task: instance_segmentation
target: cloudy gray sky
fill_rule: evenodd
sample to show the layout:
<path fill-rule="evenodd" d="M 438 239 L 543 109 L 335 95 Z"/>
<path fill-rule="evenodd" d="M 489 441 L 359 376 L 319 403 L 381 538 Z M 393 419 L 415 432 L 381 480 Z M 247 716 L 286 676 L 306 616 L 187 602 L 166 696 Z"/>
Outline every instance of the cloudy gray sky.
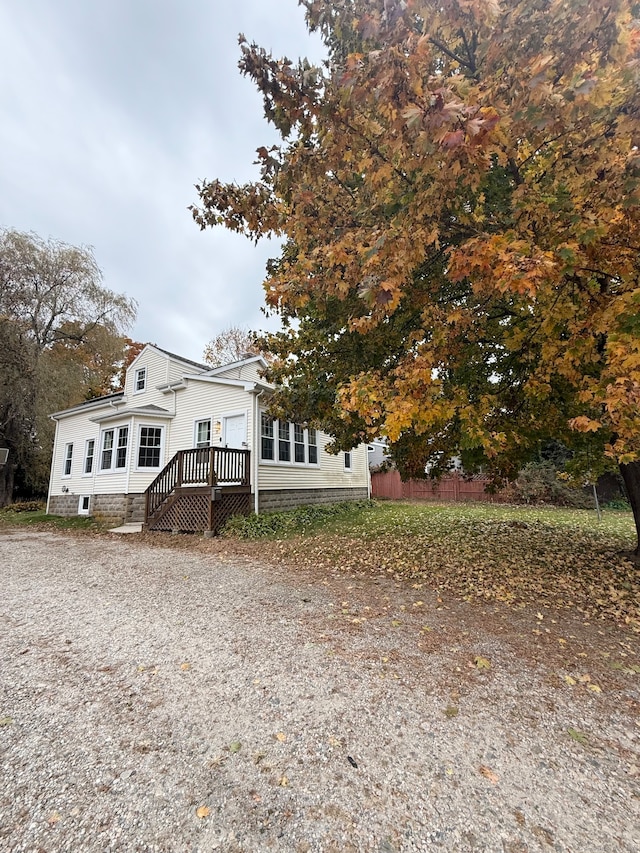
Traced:
<path fill-rule="evenodd" d="M 320 41 L 308 35 L 296 0 L 0 0 L 0 226 L 17 228 L 78 245 L 92 245 L 107 286 L 138 300 L 138 319 L 131 336 L 200 360 L 205 343 L 225 327 L 276 328 L 260 311 L 265 258 L 278 253 L 278 245 L 264 241 L 257 248 L 243 237 L 219 229 L 200 232 L 186 207 L 197 200 L 193 184 L 204 178 L 243 181 L 256 177 L 255 148 L 275 140 L 262 115 L 261 99 L 251 82 L 238 74 L 238 32 L 280 56 L 322 58 Z"/>

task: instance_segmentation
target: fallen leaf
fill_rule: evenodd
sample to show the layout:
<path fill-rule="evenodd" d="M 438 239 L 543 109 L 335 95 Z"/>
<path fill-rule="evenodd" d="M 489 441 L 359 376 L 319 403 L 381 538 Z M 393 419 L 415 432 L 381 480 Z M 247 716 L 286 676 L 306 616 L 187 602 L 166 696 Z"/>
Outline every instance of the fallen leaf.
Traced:
<path fill-rule="evenodd" d="M 544 615 L 542 613 L 538 612 L 536 614 L 536 618 L 540 620 L 542 620 L 544 619 Z"/>
<path fill-rule="evenodd" d="M 564 680 L 568 685 L 572 686 L 576 684 L 576 680 L 572 677 L 568 675 L 564 675 Z"/>
<path fill-rule="evenodd" d="M 490 660 L 486 658 L 481 656 L 478 656 L 474 659 L 474 663 L 477 669 L 490 669 L 491 665 Z"/>
<path fill-rule="evenodd" d="M 7 716 L 5 717 L 0 718 L 0 726 L 7 726 L 13 724 L 13 718 Z"/>
<path fill-rule="evenodd" d="M 56 812 L 54 811 L 47 819 L 47 823 L 52 826 L 54 825 L 61 820 L 61 816 Z"/>
<path fill-rule="evenodd" d="M 237 753 L 241 750 L 242 744 L 238 741 L 234 741 L 229 744 L 229 751 L 232 753 Z"/>
<path fill-rule="evenodd" d="M 289 784 L 288 776 L 284 775 L 279 779 L 278 784 L 278 786 L 283 787 L 287 787 Z"/>
<path fill-rule="evenodd" d="M 446 708 L 444 712 L 446 717 L 448 718 L 452 718 L 458 715 L 458 708 L 450 705 Z"/>
<path fill-rule="evenodd" d="M 185 662 L 181 664 L 181 669 L 187 671 L 185 670 L 189 670 L 191 667 L 191 663 L 187 662 Z"/>
<path fill-rule="evenodd" d="M 499 780 L 499 778 L 497 774 L 489 768 L 483 765 L 479 766 L 479 772 L 492 783 L 496 785 Z"/>
<path fill-rule="evenodd" d="M 201 805 L 196 810 L 196 816 L 201 819 L 207 817 L 210 813 L 210 808 L 205 805 Z"/>
<path fill-rule="evenodd" d="M 282 742 L 286 741 L 286 734 L 282 732 L 278 732 L 275 736 L 278 741 Z"/>
<path fill-rule="evenodd" d="M 596 684 L 594 683 L 590 683 L 588 684 L 587 685 L 587 689 L 591 690 L 593 692 L 597 693 L 601 693 L 602 691 L 600 687 Z"/>

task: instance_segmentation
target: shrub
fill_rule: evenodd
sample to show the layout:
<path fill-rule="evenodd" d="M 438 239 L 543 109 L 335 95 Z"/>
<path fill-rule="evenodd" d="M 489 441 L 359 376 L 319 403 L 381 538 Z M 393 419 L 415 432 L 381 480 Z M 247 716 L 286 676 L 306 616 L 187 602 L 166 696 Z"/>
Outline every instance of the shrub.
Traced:
<path fill-rule="evenodd" d="M 527 464 L 515 481 L 507 486 L 502 492 L 509 500 L 515 503 L 535 504 L 544 503 L 567 507 L 589 509 L 593 508 L 593 497 L 581 489 L 573 487 L 558 477 L 557 469 L 551 461 L 544 461 Z"/>
<path fill-rule="evenodd" d="M 46 504 L 44 501 L 30 500 L 26 500 L 13 503 L 1 509 L 0 512 L 9 513 L 41 512 L 44 512 L 46 508 Z"/>
<path fill-rule="evenodd" d="M 222 535 L 243 539 L 255 539 L 265 537 L 273 537 L 286 535 L 310 527 L 319 525 L 332 519 L 345 516 L 357 511 L 373 507 L 375 503 L 369 500 L 359 500 L 357 501 L 346 501 L 330 504 L 318 504 L 301 506 L 293 510 L 255 514 L 247 516 L 235 515 L 227 522 L 222 531 Z"/>

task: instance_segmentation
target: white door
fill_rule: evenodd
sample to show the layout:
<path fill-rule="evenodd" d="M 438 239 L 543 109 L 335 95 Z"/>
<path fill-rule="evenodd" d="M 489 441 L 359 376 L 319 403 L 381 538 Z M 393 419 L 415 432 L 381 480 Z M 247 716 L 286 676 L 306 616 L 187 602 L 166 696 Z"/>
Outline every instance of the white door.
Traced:
<path fill-rule="evenodd" d="M 247 449 L 246 420 L 246 416 L 242 414 L 224 418 L 223 446 L 230 448 L 243 449 Z"/>

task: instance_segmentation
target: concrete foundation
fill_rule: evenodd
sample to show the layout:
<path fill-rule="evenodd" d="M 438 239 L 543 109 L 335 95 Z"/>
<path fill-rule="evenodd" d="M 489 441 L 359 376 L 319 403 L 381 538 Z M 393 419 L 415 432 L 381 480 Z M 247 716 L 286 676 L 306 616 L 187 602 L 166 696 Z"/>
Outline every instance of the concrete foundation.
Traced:
<path fill-rule="evenodd" d="M 341 501 L 366 499 L 368 495 L 366 486 L 355 488 L 309 489 L 289 489 L 261 491 L 259 498 L 259 512 L 287 510 L 304 505 L 328 503 L 333 503 Z M 124 524 L 144 523 L 145 494 L 120 494 L 99 494 L 91 496 L 89 514 L 104 523 L 116 526 Z M 78 510 L 80 495 L 65 494 L 50 497 L 49 513 L 68 517 L 79 515 Z"/>
<path fill-rule="evenodd" d="M 90 497 L 89 514 L 102 522 L 114 525 L 144 523 L 145 494 L 119 494 L 97 494 Z M 49 513 L 67 517 L 80 515 L 78 511 L 80 495 L 69 494 L 51 496 L 49 504 Z"/>
<path fill-rule="evenodd" d="M 368 496 L 368 491 L 366 487 L 358 487 L 354 488 L 312 489 L 293 489 L 261 491 L 259 497 L 259 512 L 287 510 L 305 505 L 333 503 L 351 500 L 366 500 Z"/>

